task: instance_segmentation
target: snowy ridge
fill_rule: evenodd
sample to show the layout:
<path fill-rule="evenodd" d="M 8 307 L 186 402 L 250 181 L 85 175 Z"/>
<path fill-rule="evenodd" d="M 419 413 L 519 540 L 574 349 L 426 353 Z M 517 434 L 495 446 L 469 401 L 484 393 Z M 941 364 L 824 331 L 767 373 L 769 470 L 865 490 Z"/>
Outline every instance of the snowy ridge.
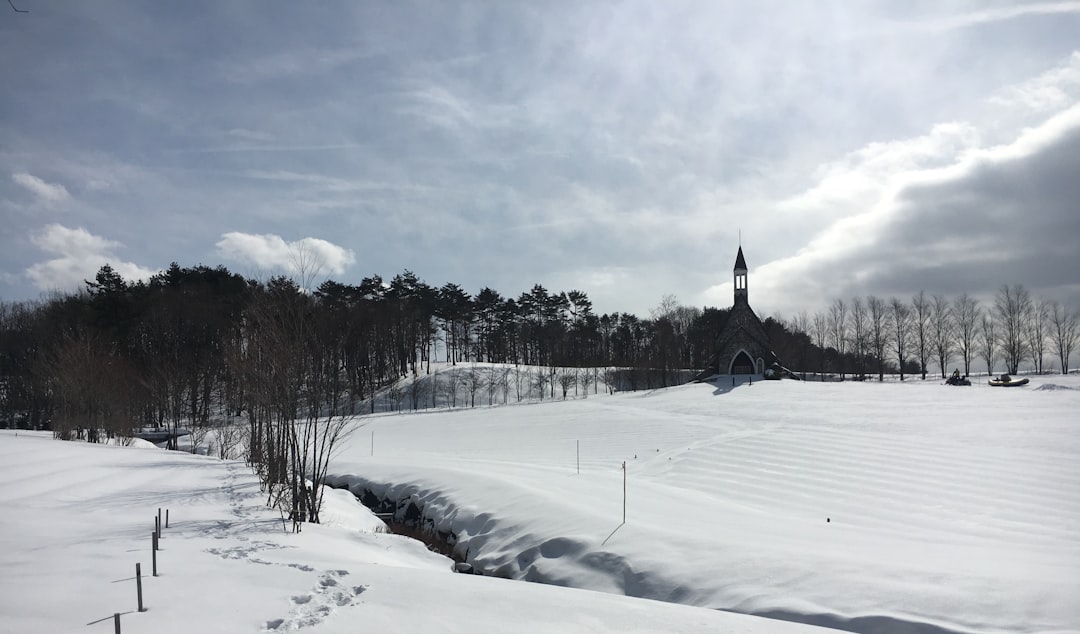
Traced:
<path fill-rule="evenodd" d="M 334 483 L 395 500 L 412 499 L 438 530 L 454 532 L 471 562 L 494 574 L 721 609 L 873 631 L 977 632 L 1075 631 L 1080 623 L 1080 541 L 1074 528 L 1080 524 L 1080 438 L 1073 421 L 1080 406 L 1077 390 L 952 389 L 932 380 L 899 384 L 765 382 L 729 389 L 704 384 L 523 408 L 494 408 L 369 419 L 375 452 L 359 439 L 331 467 Z M 628 463 L 627 523 L 601 544 L 622 519 L 622 460 Z M 1077 377 L 1053 377 L 1054 384 L 1080 385 Z M 581 440 L 581 475 L 576 474 L 575 445 Z"/>

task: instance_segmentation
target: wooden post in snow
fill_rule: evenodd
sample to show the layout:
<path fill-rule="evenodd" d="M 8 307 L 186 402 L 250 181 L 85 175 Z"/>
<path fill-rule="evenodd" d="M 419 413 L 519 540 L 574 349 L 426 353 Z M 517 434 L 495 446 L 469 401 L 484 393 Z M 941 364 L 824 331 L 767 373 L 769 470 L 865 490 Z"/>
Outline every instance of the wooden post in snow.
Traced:
<path fill-rule="evenodd" d="M 157 569 L 157 558 L 156 553 L 158 549 L 158 541 L 157 534 L 155 531 L 152 535 L 152 573 L 154 577 L 158 576 Z"/>
<path fill-rule="evenodd" d="M 120 613 L 116 612 L 118 613 L 114 613 L 114 630 L 115 634 L 121 634 Z"/>
<path fill-rule="evenodd" d="M 141 576 L 141 563 L 136 563 L 137 598 L 138 600 L 138 612 L 144 612 L 145 610 L 143 603 L 142 585 Z"/>

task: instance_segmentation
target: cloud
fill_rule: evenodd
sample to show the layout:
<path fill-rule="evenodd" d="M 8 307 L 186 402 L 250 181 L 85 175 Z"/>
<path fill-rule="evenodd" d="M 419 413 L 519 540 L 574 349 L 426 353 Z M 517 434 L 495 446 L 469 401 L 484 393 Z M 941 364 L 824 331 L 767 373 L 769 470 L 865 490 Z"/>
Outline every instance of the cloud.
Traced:
<path fill-rule="evenodd" d="M 373 53 L 365 48 L 347 47 L 330 49 L 326 48 L 303 47 L 295 50 L 283 50 L 244 60 L 219 62 L 216 69 L 226 81 L 247 84 L 271 80 L 325 73 L 370 57 Z"/>
<path fill-rule="evenodd" d="M 84 280 L 92 279 L 103 264 L 109 264 L 127 281 L 146 279 L 158 272 L 123 260 L 116 256 L 115 251 L 123 246 L 121 243 L 93 234 L 81 227 L 73 229 L 54 223 L 30 237 L 31 242 L 41 250 L 57 257 L 31 265 L 24 273 L 39 290 L 72 290 L 82 287 Z"/>
<path fill-rule="evenodd" d="M 242 128 L 235 128 L 228 130 L 227 134 L 232 137 L 251 142 L 268 142 L 274 139 L 273 135 L 263 132 Z"/>
<path fill-rule="evenodd" d="M 66 201 L 70 199 L 70 195 L 66 188 L 61 184 L 52 184 L 47 182 L 40 178 L 25 172 L 13 173 L 12 178 L 14 182 L 32 192 L 43 202 L 48 205 L 58 204 Z"/>
<path fill-rule="evenodd" d="M 974 160 L 1025 163 L 1014 146 L 1022 134 L 1080 100 L 1080 54 L 1074 52 L 1078 2 L 920 4 L 910 7 L 876 3 L 676 3 L 563 3 L 545 10 L 519 3 L 322 7 L 287 4 L 266 12 L 220 3 L 197 26 L 172 9 L 125 9 L 104 20 L 78 3 L 63 7 L 70 19 L 40 39 L 16 32 L 17 47 L 40 64 L 10 70 L 15 127 L 0 125 L 0 213 L 24 209 L 0 241 L 0 269 L 21 274 L 42 255 L 22 237 L 65 214 L 128 245 L 121 253 L 135 261 L 218 261 L 292 273 L 289 242 L 304 236 L 330 237 L 362 257 L 364 270 L 388 275 L 405 268 L 436 280 L 515 294 L 535 283 L 589 291 L 599 311 L 644 311 L 666 292 L 692 302 L 712 284 L 728 283 L 739 231 L 752 266 L 751 295 L 768 312 L 767 297 L 811 308 L 871 280 L 893 280 L 931 265 L 952 271 L 996 246 L 966 255 L 961 235 L 914 263 L 872 264 L 905 255 L 888 231 L 908 231 L 907 217 L 935 226 L 930 195 L 963 196 L 941 182 L 974 183 Z M 65 185 L 73 199 L 52 209 L 9 177 L 19 171 Z M 329 244 L 309 250 L 326 260 L 322 273 L 352 283 L 351 251 Z M 168 54 L 130 57 L 151 30 Z M 1041 195 L 1033 195 L 1027 225 L 1039 226 Z M 90 28 L 87 37 L 71 37 L 64 26 Z M 729 288 L 708 304 L 730 304 Z M 793 258 L 781 272 L 778 258 Z"/>
<path fill-rule="evenodd" d="M 993 104 L 1014 108 L 1028 112 L 1041 112 L 1057 110 L 1075 103 L 1080 97 L 1080 51 L 1074 51 L 1068 59 L 1061 65 L 1023 82 L 1006 88 L 989 100 Z"/>
<path fill-rule="evenodd" d="M 904 172 L 893 179 L 894 187 L 887 189 L 865 212 L 847 215 L 831 224 L 795 255 L 766 264 L 756 274 L 770 302 L 791 306 L 818 305 L 817 297 L 837 298 L 870 293 L 907 297 L 920 290 L 949 295 L 991 293 L 1002 284 L 1022 283 L 1030 288 L 1069 293 L 1080 265 L 1080 255 L 1070 237 L 1080 235 L 1080 214 L 1076 214 L 1075 201 L 1080 199 L 1080 136 L 1080 105 L 1076 105 L 1034 128 L 1024 130 L 1010 143 L 956 153 L 948 165 Z M 730 290 L 730 283 L 711 290 L 718 297 Z"/>
<path fill-rule="evenodd" d="M 218 254 L 227 260 L 250 264 L 262 269 L 282 269 L 294 275 L 329 273 L 339 276 L 356 261 L 352 251 L 318 238 L 306 237 L 289 243 L 276 234 L 250 234 L 239 232 L 229 232 L 222 235 L 222 239 L 216 243 Z"/>
<path fill-rule="evenodd" d="M 972 12 L 922 21 L 917 28 L 936 31 L 941 31 L 967 28 L 979 25 L 997 22 L 1002 22 L 1029 16 L 1071 14 L 1080 13 L 1080 2 L 1035 2 L 1011 6 L 991 8 Z"/>

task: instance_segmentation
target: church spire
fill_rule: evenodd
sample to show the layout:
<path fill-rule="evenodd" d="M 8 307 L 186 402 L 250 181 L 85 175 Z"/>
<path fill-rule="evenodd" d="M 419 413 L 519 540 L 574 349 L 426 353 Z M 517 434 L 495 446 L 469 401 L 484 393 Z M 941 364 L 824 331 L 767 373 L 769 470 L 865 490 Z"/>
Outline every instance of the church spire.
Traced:
<path fill-rule="evenodd" d="M 747 290 L 747 268 L 742 249 L 740 244 L 734 268 L 734 299 L 735 303 L 748 303 Z"/>

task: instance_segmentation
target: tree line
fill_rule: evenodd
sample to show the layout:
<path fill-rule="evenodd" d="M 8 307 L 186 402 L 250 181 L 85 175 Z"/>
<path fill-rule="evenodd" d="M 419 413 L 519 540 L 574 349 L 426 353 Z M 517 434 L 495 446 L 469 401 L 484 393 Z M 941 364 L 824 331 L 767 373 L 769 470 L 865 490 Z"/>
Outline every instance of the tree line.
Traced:
<path fill-rule="evenodd" d="M 626 313 L 596 315 L 586 294 L 577 290 L 553 293 L 539 284 L 511 299 L 488 287 L 472 295 L 453 282 L 434 288 L 407 270 L 387 281 L 374 275 L 353 286 L 328 280 L 311 290 L 285 275 L 257 282 L 219 267 L 173 265 L 146 281 L 128 282 L 106 264 L 82 292 L 55 295 L 43 301 L 0 303 L 0 421 L 68 433 L 79 429 L 121 434 L 141 426 L 206 427 L 215 409 L 256 417 L 264 400 L 295 391 L 330 400 L 281 403 L 279 409 L 360 413 L 360 406 L 374 412 L 376 395 L 404 377 L 430 373 L 433 359 L 452 364 L 478 362 L 564 368 L 646 368 L 659 373 L 653 388 L 677 382 L 678 372 L 707 367 L 730 310 L 682 306 L 668 294 L 646 319 Z M 934 365 L 943 378 L 955 360 L 970 375 L 979 360 L 991 375 L 999 361 L 1014 375 L 1025 361 L 1040 374 L 1055 357 L 1058 371 L 1066 372 L 1079 335 L 1076 314 L 1058 302 L 1032 297 L 1022 285 L 1003 286 L 987 306 L 966 294 L 954 299 L 919 292 L 908 301 L 872 296 L 835 300 L 827 310 L 786 320 L 770 317 L 763 322 L 778 358 L 799 371 L 863 379 L 872 374 L 926 375 Z M 554 396 L 555 370 L 546 381 Z M 300 385 L 318 377 L 327 385 Z M 273 382 L 292 381 L 293 391 Z M 301 366 L 285 368 L 284 358 Z"/>
<path fill-rule="evenodd" d="M 962 368 L 966 376 L 984 367 L 989 376 L 1002 366 L 1008 374 L 1017 374 L 1023 366 L 1039 374 L 1050 371 L 1069 373 L 1070 358 L 1080 341 L 1078 314 L 1054 299 L 1034 298 L 1023 285 L 1003 285 L 986 305 L 965 293 L 952 299 L 939 294 L 928 295 L 922 290 L 908 300 L 872 296 L 833 300 L 829 308 L 810 315 L 804 311 L 784 323 L 794 336 L 780 339 L 777 352 L 803 370 L 837 374 L 841 378 L 863 379 L 875 374 L 880 382 L 886 373 L 925 378 L 935 366 L 943 379 L 951 367 Z"/>
<path fill-rule="evenodd" d="M 0 424 L 51 430 L 57 438 L 113 436 L 130 439 L 140 427 L 164 428 L 175 433 L 184 426 L 196 447 L 211 428 L 222 458 L 240 444 L 273 503 L 295 520 L 318 521 L 322 487 L 313 487 L 328 467 L 330 454 L 347 430 L 347 416 L 374 411 L 379 401 L 398 408 L 407 395 L 414 409 L 427 396 L 436 407 L 436 375 L 426 382 L 415 379 L 431 374 L 431 363 L 519 365 L 549 371 L 465 371 L 447 373 L 448 406 L 456 406 L 459 385 L 473 407 L 485 384 L 489 405 L 501 389 L 504 403 L 512 380 L 520 401 L 523 389 L 556 394 L 605 383 L 631 389 L 679 384 L 714 361 L 714 345 L 731 312 L 727 309 L 686 307 L 668 294 L 646 319 L 627 313 L 595 314 L 584 291 L 551 292 L 538 283 L 514 299 L 487 287 L 472 295 L 453 282 L 433 287 L 408 270 L 388 280 L 375 275 L 353 285 L 327 280 L 311 290 L 312 273 L 301 267 L 300 281 L 282 275 L 265 281 L 247 279 L 222 267 L 173 265 L 148 280 L 129 282 L 106 264 L 82 290 L 37 301 L 0 303 Z M 999 358 L 1013 374 L 1026 359 L 1038 373 L 1055 353 L 1064 373 L 1078 339 L 1077 316 L 1056 302 L 1033 298 L 1020 285 L 1003 287 L 987 307 L 965 294 L 953 300 L 919 293 L 908 302 L 872 296 L 835 301 L 828 310 L 787 320 L 769 317 L 762 321 L 778 357 L 799 371 L 858 378 L 895 372 L 925 376 L 933 363 L 944 377 L 953 359 L 961 359 L 966 375 L 979 357 L 991 374 Z"/>
<path fill-rule="evenodd" d="M 472 295 L 453 282 L 435 288 L 408 270 L 387 280 L 375 275 L 353 285 L 328 280 L 309 290 L 311 274 L 252 281 L 221 267 L 174 265 L 147 280 L 129 282 L 106 264 L 80 292 L 57 294 L 42 300 L 0 304 L 0 423 L 51 429 L 62 437 L 72 432 L 123 434 L 141 426 L 203 428 L 214 415 L 244 413 L 257 421 L 277 415 L 276 410 L 312 413 L 323 411 L 358 413 L 363 405 L 374 411 L 376 395 L 402 378 L 430 373 L 432 362 L 520 364 L 529 366 L 651 368 L 664 372 L 704 366 L 728 311 L 684 307 L 669 295 L 647 320 L 628 313 L 595 314 L 586 293 L 576 290 L 555 293 L 538 284 L 513 299 L 487 287 Z M 281 439 L 265 437 L 265 444 L 281 443 Z"/>
<path fill-rule="evenodd" d="M 379 393 L 400 393 L 401 378 L 430 374 L 432 362 L 512 364 L 551 367 L 551 373 L 539 373 L 539 390 L 560 388 L 564 397 L 580 375 L 564 368 L 647 368 L 659 372 L 661 386 L 677 380 L 678 370 L 704 366 L 727 311 L 683 307 L 668 296 L 647 320 L 625 313 L 596 315 L 586 294 L 576 290 L 554 293 L 539 284 L 511 299 L 487 287 L 472 295 L 453 282 L 434 288 L 407 270 L 387 281 L 376 275 L 353 285 L 328 280 L 310 290 L 311 275 L 301 267 L 299 281 L 282 275 L 265 281 L 247 279 L 222 267 L 173 265 L 145 281 L 127 281 L 107 264 L 78 293 L 59 293 L 39 301 L 0 303 L 0 424 L 52 430 L 56 437 L 101 440 L 100 435 L 129 439 L 143 427 L 169 429 L 171 449 L 181 427 L 191 432 L 192 447 L 199 445 L 214 421 L 243 421 L 243 444 L 235 436 L 237 424 L 216 426 L 214 437 L 222 456 L 240 443 L 273 502 L 295 518 L 317 521 L 322 488 L 309 486 L 324 473 L 332 450 L 345 431 L 345 416 L 375 410 Z M 450 372 L 448 380 L 465 382 L 474 406 L 480 374 Z M 581 381 L 597 383 L 596 370 Z"/>

